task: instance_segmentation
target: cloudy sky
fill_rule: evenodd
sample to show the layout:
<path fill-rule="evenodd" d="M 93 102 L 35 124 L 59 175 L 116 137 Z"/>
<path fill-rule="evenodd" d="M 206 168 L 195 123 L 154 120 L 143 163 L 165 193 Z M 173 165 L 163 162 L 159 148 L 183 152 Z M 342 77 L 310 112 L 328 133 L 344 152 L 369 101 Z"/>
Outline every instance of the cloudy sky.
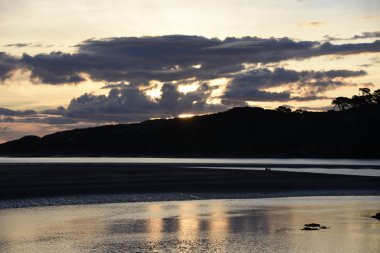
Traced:
<path fill-rule="evenodd" d="M 332 98 L 342 95 L 351 96 L 357 93 L 359 87 L 367 87 L 374 90 L 380 88 L 380 0 L 221 0 L 112 0 L 0 0 L 0 143 L 31 134 L 40 136 L 62 130 L 106 124 L 137 122 L 154 118 L 164 118 L 208 113 L 226 110 L 231 107 L 248 105 L 274 108 L 281 105 L 312 110 L 324 110 L 330 106 Z"/>

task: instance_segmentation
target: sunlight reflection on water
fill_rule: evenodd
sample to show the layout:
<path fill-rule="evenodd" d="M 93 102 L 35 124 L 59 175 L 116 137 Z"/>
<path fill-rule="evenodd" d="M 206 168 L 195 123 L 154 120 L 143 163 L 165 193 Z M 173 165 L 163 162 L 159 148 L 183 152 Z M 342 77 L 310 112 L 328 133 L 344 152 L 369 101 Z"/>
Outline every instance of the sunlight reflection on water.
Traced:
<path fill-rule="evenodd" d="M 0 252 L 149 252 L 380 252 L 380 222 L 369 217 L 380 210 L 380 197 L 299 197 L 294 198 L 259 199 L 249 200 L 216 200 L 107 204 L 28 208 L 0 210 Z M 327 230 L 313 231 L 302 231 L 303 223 L 317 222 L 332 228 Z"/>

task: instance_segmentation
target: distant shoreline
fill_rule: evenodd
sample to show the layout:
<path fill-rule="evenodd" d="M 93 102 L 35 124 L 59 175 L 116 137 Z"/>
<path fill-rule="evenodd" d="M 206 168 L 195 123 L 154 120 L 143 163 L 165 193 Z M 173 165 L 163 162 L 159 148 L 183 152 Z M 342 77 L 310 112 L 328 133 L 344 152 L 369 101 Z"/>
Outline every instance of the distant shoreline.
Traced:
<path fill-rule="evenodd" d="M 0 158 L 80 158 L 84 157 L 89 158 L 127 158 L 164 158 L 203 159 L 306 159 L 349 160 L 380 160 L 380 156 L 341 156 L 333 155 L 335 156 L 313 155 L 267 155 L 261 154 L 256 156 L 251 154 L 249 155 L 234 155 L 222 153 L 220 154 L 208 154 L 196 153 L 188 155 L 184 154 L 175 154 L 171 153 L 163 154 L 150 154 L 152 153 L 144 154 L 131 154 L 117 153 L 113 154 L 107 153 L 103 154 L 81 153 L 54 154 L 48 153 L 14 153 L 0 152 Z M 6 143 L 0 143 L 1 145 Z"/>

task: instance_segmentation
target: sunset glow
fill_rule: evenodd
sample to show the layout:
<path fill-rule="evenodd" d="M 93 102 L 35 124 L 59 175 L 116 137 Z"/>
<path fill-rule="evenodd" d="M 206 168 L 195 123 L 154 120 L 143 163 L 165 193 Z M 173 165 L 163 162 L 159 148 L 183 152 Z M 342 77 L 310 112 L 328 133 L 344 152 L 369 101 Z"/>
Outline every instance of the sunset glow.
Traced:
<path fill-rule="evenodd" d="M 380 88 L 379 66 L 380 62 L 379 1 L 373 0 L 303 1 L 299 0 L 271 1 L 178 1 L 162 0 L 122 1 L 84 0 L 48 1 L 0 0 L 0 110 L 0 143 L 26 135 L 44 135 L 55 129 L 68 129 L 97 124 L 138 122 L 153 118 L 188 117 L 227 110 L 233 107 L 249 105 L 270 108 L 286 105 L 292 108 L 306 108 L 313 111 L 321 111 L 331 108 L 331 100 L 339 95 L 350 96 L 357 94 L 358 87 L 369 87 L 372 91 Z M 60 117 L 53 122 L 50 115 Z M 36 120 L 36 115 L 47 117 Z"/>

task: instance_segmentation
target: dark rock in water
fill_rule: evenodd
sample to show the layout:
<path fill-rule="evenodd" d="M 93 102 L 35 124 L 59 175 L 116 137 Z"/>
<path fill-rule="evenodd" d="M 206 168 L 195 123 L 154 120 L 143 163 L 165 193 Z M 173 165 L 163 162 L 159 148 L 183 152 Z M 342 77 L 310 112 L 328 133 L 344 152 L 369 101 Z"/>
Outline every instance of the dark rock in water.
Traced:
<path fill-rule="evenodd" d="M 374 218 L 380 220 L 380 213 L 376 213 L 375 215 L 370 218 Z"/>
<path fill-rule="evenodd" d="M 320 229 L 317 227 L 305 227 L 302 229 L 300 230 L 311 231 L 317 231 Z"/>
<path fill-rule="evenodd" d="M 329 227 L 325 226 L 321 226 L 320 224 L 314 223 L 308 223 L 310 224 L 305 224 L 303 229 L 300 230 L 313 231 L 315 231 L 325 229 L 329 229 Z"/>
<path fill-rule="evenodd" d="M 303 226 L 308 227 L 319 227 L 322 225 L 315 223 L 309 223 L 311 224 L 306 224 Z"/>

